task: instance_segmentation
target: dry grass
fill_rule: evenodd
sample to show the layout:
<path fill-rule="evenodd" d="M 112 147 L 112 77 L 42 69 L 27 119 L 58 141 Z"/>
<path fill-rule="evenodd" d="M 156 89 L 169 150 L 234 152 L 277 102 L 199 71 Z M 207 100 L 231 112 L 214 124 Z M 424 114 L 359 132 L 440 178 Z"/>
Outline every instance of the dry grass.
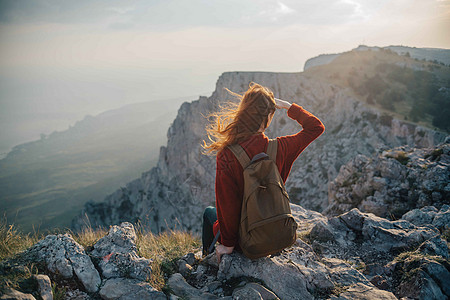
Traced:
<path fill-rule="evenodd" d="M 138 237 L 137 246 L 140 256 L 151 259 L 153 260 L 152 267 L 152 277 L 148 279 L 150 283 L 155 289 L 162 290 L 165 284 L 165 281 L 169 276 L 177 271 L 176 261 L 189 252 L 199 251 L 201 243 L 199 238 L 187 232 L 177 231 L 172 230 L 156 235 L 150 233 L 146 233 L 142 228 L 138 228 L 137 233 Z"/>
<path fill-rule="evenodd" d="M 177 261 L 187 253 L 200 250 L 201 241 L 198 237 L 186 232 L 171 230 L 157 235 L 145 231 L 138 223 L 137 230 L 137 242 L 138 254 L 153 261 L 151 265 L 152 271 L 152 276 L 148 280 L 153 287 L 159 290 L 164 288 L 166 279 L 172 274 L 177 272 Z M 16 254 L 28 248 L 43 238 L 43 236 L 23 234 L 12 225 L 8 225 L 5 218 L 0 221 L 0 261 L 11 258 Z M 78 233 L 69 232 L 78 243 L 88 250 L 102 237 L 107 234 L 107 229 L 93 229 L 89 227 Z M 16 286 L 19 281 L 23 281 L 26 276 L 11 274 L 11 276 L 3 276 L 1 282 L 7 280 L 10 286 Z"/>
<path fill-rule="evenodd" d="M 7 258 L 11 257 L 33 245 L 33 244 L 39 240 L 38 234 L 31 235 L 29 234 L 23 234 L 16 229 L 13 225 L 8 225 L 6 218 L 7 217 L 3 217 L 0 221 L 0 262 Z"/>
<path fill-rule="evenodd" d="M 101 238 L 106 235 L 108 231 L 106 229 L 100 228 L 95 229 L 95 230 L 90 227 L 83 228 L 82 232 L 76 233 L 71 233 L 75 241 L 79 243 L 81 245 L 86 249 L 90 248 L 91 247 Z"/>

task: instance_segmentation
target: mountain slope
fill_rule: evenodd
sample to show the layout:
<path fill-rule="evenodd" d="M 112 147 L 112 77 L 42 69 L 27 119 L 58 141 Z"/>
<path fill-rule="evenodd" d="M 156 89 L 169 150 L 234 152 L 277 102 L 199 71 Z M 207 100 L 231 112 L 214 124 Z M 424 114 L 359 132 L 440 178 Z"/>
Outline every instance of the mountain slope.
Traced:
<path fill-rule="evenodd" d="M 101 200 L 115 189 L 136 177 L 156 164 L 159 148 L 163 144 L 166 137 L 165 133 L 176 113 L 176 109 L 184 99 L 169 101 L 157 101 L 128 105 L 122 108 L 105 112 L 94 117 L 89 115 L 65 131 L 52 133 L 48 136 L 43 136 L 41 140 L 16 146 L 4 159 L 0 160 L 0 210 L 6 212 L 6 217 L 25 231 L 30 231 L 34 228 L 43 230 L 52 228 L 69 226 L 71 220 L 78 212 L 86 201 L 90 199 L 97 201 Z"/>
<path fill-rule="evenodd" d="M 167 146 L 161 149 L 158 166 L 109 196 L 101 203 L 88 203 L 80 217 L 73 221 L 74 228 L 80 228 L 88 220 L 92 226 L 103 226 L 124 221 L 140 221 L 154 232 L 176 227 L 199 230 L 201 223 L 201 214 L 205 206 L 214 204 L 214 191 L 215 159 L 201 154 L 200 142 L 205 138 L 206 115 L 231 98 L 223 88 L 240 93 L 244 92 L 252 80 L 272 89 L 277 97 L 298 103 L 319 117 L 325 125 L 326 131 L 302 153 L 294 165 L 286 185 L 292 201 L 307 208 L 320 211 L 327 206 L 328 182 L 335 178 L 341 166 L 358 154 L 370 155 L 376 152 L 405 144 L 415 147 L 428 147 L 444 140 L 445 134 L 416 124 L 397 119 L 373 106 L 367 105 L 364 100 L 348 88 L 333 82 L 328 76 L 331 72 L 319 72 L 290 73 L 234 72 L 225 73 L 218 79 L 215 92 L 209 98 L 203 97 L 190 103 L 184 103 L 179 110 L 177 117 L 169 130 Z M 300 129 L 298 124 L 287 118 L 286 113 L 278 112 L 266 134 L 271 137 L 295 133 Z"/>
<path fill-rule="evenodd" d="M 420 61 L 404 55 L 400 56 L 389 49 L 375 48 L 376 51 L 371 48 L 364 50 L 360 47 L 355 50 L 343 53 L 327 64 L 311 67 L 305 73 L 316 77 L 320 77 L 335 85 L 349 89 L 354 96 L 368 105 L 385 112 L 398 119 L 414 122 L 434 129 L 438 129 L 450 133 L 450 120 L 448 116 L 450 112 L 450 67 L 433 62 Z M 449 54 L 450 50 L 446 50 Z"/>
<path fill-rule="evenodd" d="M 380 51 L 389 50 L 399 55 L 404 56 L 410 57 L 417 60 L 432 62 L 443 65 L 450 66 L 450 49 L 428 48 L 421 48 L 402 46 L 371 47 L 371 46 L 360 45 L 352 51 Z M 305 71 L 310 68 L 316 66 L 327 64 L 332 62 L 336 58 L 343 54 L 341 53 L 337 54 L 322 54 L 316 57 L 311 58 L 306 61 L 304 67 Z"/>

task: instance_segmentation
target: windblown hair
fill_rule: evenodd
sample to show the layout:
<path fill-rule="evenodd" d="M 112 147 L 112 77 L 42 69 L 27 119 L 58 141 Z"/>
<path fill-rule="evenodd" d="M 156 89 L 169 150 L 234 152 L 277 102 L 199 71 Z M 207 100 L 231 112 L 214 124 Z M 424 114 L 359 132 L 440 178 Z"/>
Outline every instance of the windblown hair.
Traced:
<path fill-rule="evenodd" d="M 219 112 L 213 113 L 207 117 L 213 121 L 206 128 L 209 144 L 204 140 L 202 146 L 205 150 L 205 154 L 216 154 L 229 145 L 240 142 L 257 133 L 263 123 L 267 129 L 270 114 L 275 112 L 276 108 L 273 92 L 267 88 L 252 82 L 244 95 L 240 95 L 227 89 L 228 92 L 240 100 L 239 104 L 231 102 L 227 103 Z"/>

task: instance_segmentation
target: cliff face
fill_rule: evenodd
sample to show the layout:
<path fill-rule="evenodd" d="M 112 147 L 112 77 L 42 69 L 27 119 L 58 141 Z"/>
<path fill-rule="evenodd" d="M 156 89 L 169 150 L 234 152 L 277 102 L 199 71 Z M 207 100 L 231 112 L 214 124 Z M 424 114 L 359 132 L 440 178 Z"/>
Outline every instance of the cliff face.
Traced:
<path fill-rule="evenodd" d="M 438 208 L 450 203 L 450 137 L 447 137 L 446 142 L 431 148 L 412 149 L 405 146 L 386 151 L 378 155 L 370 157 L 358 155 L 341 168 L 339 174 L 329 185 L 329 206 L 322 212 L 329 216 L 339 215 L 355 207 L 365 212 L 370 212 L 382 217 L 390 217 L 399 218 L 407 212 L 413 209 L 428 206 L 434 206 Z"/>
<path fill-rule="evenodd" d="M 167 134 L 168 139 L 166 147 L 161 147 L 158 165 L 138 179 L 128 184 L 109 196 L 101 203 L 87 203 L 81 216 L 73 221 L 73 225 L 76 230 L 88 222 L 93 226 L 115 224 L 124 221 L 141 222 L 155 232 L 174 227 L 192 230 L 200 230 L 202 210 L 209 205 L 214 205 L 215 157 L 202 155 L 201 142 L 205 137 L 206 116 L 211 112 L 217 110 L 220 104 L 233 99 L 224 88 L 240 93 L 244 92 L 252 80 L 273 90 L 276 97 L 297 103 L 320 118 L 326 127 L 325 133 L 310 145 L 300 156 L 294 165 L 286 185 L 292 201 L 306 208 L 322 211 L 328 204 L 328 183 L 336 177 L 341 166 L 358 154 L 368 155 L 402 145 L 408 145 L 412 147 L 430 147 L 444 140 L 444 135 L 429 129 L 400 121 L 367 106 L 353 97 L 347 90 L 331 84 L 319 78 L 300 73 L 229 72 L 220 76 L 213 94 L 209 97 L 202 97 L 190 103 L 184 103 L 180 108 L 176 117 Z M 287 117 L 285 112 L 278 112 L 266 134 L 270 137 L 292 134 L 300 130 L 298 124 Z"/>

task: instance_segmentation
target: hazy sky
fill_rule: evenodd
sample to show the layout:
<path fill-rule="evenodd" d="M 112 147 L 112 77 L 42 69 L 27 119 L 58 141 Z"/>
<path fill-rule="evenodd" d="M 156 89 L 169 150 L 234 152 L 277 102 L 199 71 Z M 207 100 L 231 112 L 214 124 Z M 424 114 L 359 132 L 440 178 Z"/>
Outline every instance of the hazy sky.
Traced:
<path fill-rule="evenodd" d="M 450 0 L 269 0 L 150 0 L 146 1 L 86 0 L 0 0 L 0 142 L 10 146 L 38 135 L 66 128 L 87 113 L 94 114 L 129 103 L 193 95 L 193 100 L 201 94 L 209 96 L 219 75 L 226 71 L 269 71 L 292 72 L 302 71 L 305 61 L 309 58 L 321 54 L 347 51 L 361 44 L 376 46 L 399 45 L 421 47 L 450 48 Z"/>

